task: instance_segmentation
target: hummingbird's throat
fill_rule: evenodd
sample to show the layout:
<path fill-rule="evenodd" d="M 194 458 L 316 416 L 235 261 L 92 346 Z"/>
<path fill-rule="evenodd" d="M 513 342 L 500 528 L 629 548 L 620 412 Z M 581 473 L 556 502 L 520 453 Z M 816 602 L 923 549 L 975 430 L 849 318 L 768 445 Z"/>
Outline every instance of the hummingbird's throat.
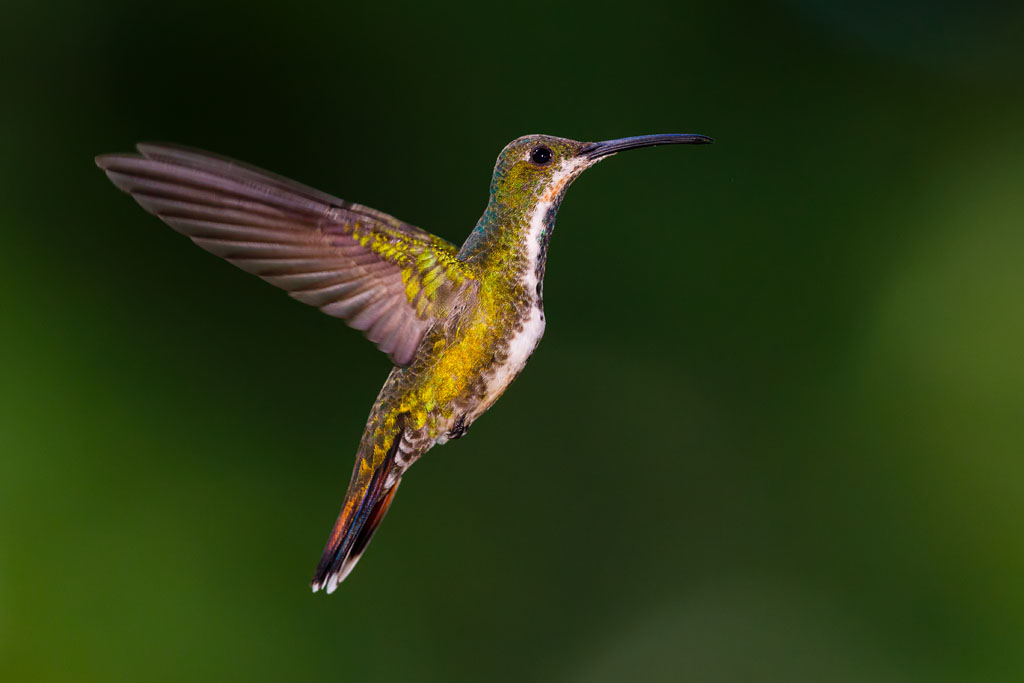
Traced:
<path fill-rule="evenodd" d="M 581 157 L 575 157 L 562 162 L 559 168 L 553 173 L 552 177 L 547 186 L 541 194 L 539 201 L 548 203 L 552 202 L 561 195 L 570 183 L 584 170 L 593 163 Z"/>
<path fill-rule="evenodd" d="M 540 299 L 548 246 L 558 210 L 566 189 L 579 174 L 594 162 L 584 158 L 576 157 L 564 161 L 554 172 L 550 180 L 541 191 L 531 214 L 527 228 L 526 243 L 526 264 L 524 285 Z"/>

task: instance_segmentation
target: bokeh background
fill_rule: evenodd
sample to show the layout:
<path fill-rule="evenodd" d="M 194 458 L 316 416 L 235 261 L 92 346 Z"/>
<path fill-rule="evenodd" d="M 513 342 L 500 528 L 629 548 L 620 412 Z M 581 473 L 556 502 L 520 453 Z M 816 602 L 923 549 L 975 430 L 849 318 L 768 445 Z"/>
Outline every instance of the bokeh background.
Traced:
<path fill-rule="evenodd" d="M 1024 12 L 1012 3 L 858 2 L 638 2 L 616 5 L 370 3 L 15 2 L 4 8 L 0 159 L 0 679 L 7 681 L 967 681 L 1024 681 L 1024 47 Z M 507 140 L 533 131 L 591 140 L 654 132 L 702 132 L 718 139 L 713 147 L 645 150 L 621 155 L 588 172 L 568 194 L 552 245 L 546 284 L 547 336 L 523 376 L 466 438 L 434 451 L 413 469 L 365 559 L 335 596 L 311 595 L 307 584 L 339 505 L 366 415 L 390 365 L 359 334 L 194 247 L 116 191 L 91 162 L 97 152 L 128 151 L 137 140 L 172 140 L 241 158 L 461 241 L 482 211 L 493 160 Z"/>

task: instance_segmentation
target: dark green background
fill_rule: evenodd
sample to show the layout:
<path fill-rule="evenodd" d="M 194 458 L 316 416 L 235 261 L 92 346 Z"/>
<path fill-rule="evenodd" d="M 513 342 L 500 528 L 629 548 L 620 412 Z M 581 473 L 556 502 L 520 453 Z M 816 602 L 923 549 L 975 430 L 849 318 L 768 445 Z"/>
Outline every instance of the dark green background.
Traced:
<path fill-rule="evenodd" d="M 1022 10 L 980 5 L 961 10 L 930 3 L 727 2 L 603 5 L 278 3 L 258 0 L 236 4 L 97 2 L 4 8 L 0 155 L 0 679 L 11 681 L 966 681 L 1020 681 L 1024 676 L 1024 65 Z M 522 378 L 465 439 L 434 451 L 411 472 L 369 554 L 335 596 L 311 595 L 307 584 L 339 505 L 368 409 L 390 366 L 358 333 L 208 255 L 140 210 L 93 166 L 92 157 L 150 139 L 180 142 L 244 159 L 462 241 L 483 208 L 493 158 L 509 139 L 534 131 L 590 140 L 653 132 L 700 132 L 718 139 L 713 147 L 645 150 L 621 155 L 584 174 L 563 204 L 546 277 L 547 336 Z"/>

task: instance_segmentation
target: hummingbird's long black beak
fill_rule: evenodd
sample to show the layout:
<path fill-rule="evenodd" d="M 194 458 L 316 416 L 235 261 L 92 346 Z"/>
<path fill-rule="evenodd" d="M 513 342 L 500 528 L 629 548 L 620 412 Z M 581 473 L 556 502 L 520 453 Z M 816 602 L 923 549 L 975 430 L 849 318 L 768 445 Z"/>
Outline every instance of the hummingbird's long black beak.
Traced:
<path fill-rule="evenodd" d="M 580 150 L 579 155 L 592 160 L 596 160 L 624 150 L 667 144 L 708 144 L 713 142 L 712 138 L 697 134 L 655 134 L 622 138 L 592 143 Z"/>

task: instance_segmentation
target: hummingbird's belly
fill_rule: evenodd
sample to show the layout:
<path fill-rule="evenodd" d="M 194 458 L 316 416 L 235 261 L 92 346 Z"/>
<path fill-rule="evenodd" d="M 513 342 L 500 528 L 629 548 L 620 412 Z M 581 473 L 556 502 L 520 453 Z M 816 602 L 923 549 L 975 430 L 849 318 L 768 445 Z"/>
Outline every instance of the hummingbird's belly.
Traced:
<path fill-rule="evenodd" d="M 532 302 L 513 327 L 509 336 L 502 338 L 493 323 L 469 324 L 466 335 L 444 346 L 444 351 L 436 355 L 425 355 L 409 368 L 394 368 L 378 399 L 371 422 L 385 422 L 407 412 L 416 428 L 406 426 L 407 438 L 416 454 L 406 465 L 410 464 L 432 446 L 459 436 L 500 397 L 522 370 L 541 339 L 545 326 L 544 314 L 538 302 Z M 441 340 L 441 336 L 424 340 L 428 348 Z"/>
<path fill-rule="evenodd" d="M 489 408 L 502 394 L 523 369 L 542 338 L 546 324 L 543 309 L 536 303 L 530 307 L 530 312 L 510 338 L 506 347 L 495 354 L 495 363 L 484 373 L 485 391 L 479 402 L 469 414 L 469 419 L 475 419 Z"/>

